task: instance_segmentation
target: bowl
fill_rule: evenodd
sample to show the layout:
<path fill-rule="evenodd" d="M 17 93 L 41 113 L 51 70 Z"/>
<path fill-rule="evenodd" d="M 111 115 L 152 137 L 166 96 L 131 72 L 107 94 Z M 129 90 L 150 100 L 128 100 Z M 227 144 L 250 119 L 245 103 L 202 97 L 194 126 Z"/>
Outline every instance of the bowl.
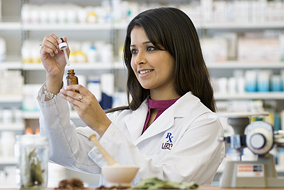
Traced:
<path fill-rule="evenodd" d="M 106 180 L 110 183 L 109 186 L 124 186 L 129 187 L 131 186 L 131 182 L 134 178 L 139 169 L 139 167 L 138 166 L 130 165 L 123 165 L 115 164 L 113 165 L 107 165 L 102 167 L 102 174 Z"/>

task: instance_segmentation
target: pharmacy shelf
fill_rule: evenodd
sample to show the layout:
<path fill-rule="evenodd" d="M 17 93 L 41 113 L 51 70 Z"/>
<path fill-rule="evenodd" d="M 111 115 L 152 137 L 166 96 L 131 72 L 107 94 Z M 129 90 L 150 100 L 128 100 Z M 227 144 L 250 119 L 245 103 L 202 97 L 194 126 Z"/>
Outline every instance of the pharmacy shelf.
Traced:
<path fill-rule="evenodd" d="M 114 29 L 119 30 L 126 30 L 127 29 L 128 23 L 117 23 L 113 25 Z"/>
<path fill-rule="evenodd" d="M 1 62 L 0 63 L 0 69 L 19 69 L 23 68 L 21 66 L 21 57 L 16 55 L 6 55 L 5 61 Z"/>
<path fill-rule="evenodd" d="M 3 189 L 15 189 L 19 187 L 16 185 L 2 185 L 1 183 L 0 188 Z"/>
<path fill-rule="evenodd" d="M 116 62 L 115 62 L 113 66 L 114 66 L 114 69 L 126 69 L 126 67 L 124 63 L 123 62 L 123 61 L 118 62 L 120 61 Z"/>
<path fill-rule="evenodd" d="M 252 23 L 236 23 L 232 22 L 228 23 L 205 23 L 195 24 L 195 27 L 198 29 L 263 29 L 284 28 L 284 23 L 283 21 L 281 22 L 272 22 Z M 125 30 L 127 29 L 128 23 L 117 23 L 113 24 L 109 24 L 109 26 L 100 26 L 100 24 L 97 25 L 99 26 L 88 26 L 91 24 L 84 24 L 87 26 L 84 26 L 88 29 L 92 30 L 97 28 L 100 29 L 108 29 Z M 80 27 L 80 24 L 76 24 L 79 25 Z M 65 26 L 68 27 L 68 26 L 69 25 Z"/>
<path fill-rule="evenodd" d="M 20 122 L 22 123 L 18 123 L 4 124 L 0 124 L 0 131 L 21 131 L 25 129 L 25 126 L 24 122 Z"/>
<path fill-rule="evenodd" d="M 26 119 L 39 119 L 40 113 L 41 112 L 32 112 L 27 111 L 23 112 L 23 118 Z M 76 111 L 71 111 L 70 114 L 70 118 L 73 119 L 79 119 L 79 117 Z"/>
<path fill-rule="evenodd" d="M 81 23 L 59 24 L 25 24 L 21 25 L 20 23 L 3 23 L 3 26 L 0 25 L 0 29 L 5 30 L 11 29 L 20 30 L 20 29 L 25 30 L 35 30 L 39 31 L 48 30 L 109 30 L 113 29 L 120 30 L 124 30 L 128 27 L 128 23 L 95 23 L 97 24 L 89 23 Z M 284 23 L 283 21 L 281 22 L 273 22 L 251 23 L 236 23 L 232 22 L 228 23 L 227 22 L 221 23 L 203 23 L 196 25 L 197 30 L 198 29 L 263 29 L 284 28 Z M 9 29 L 5 29 L 5 26 L 9 27 L 7 28 Z"/>
<path fill-rule="evenodd" d="M 284 22 L 277 22 L 273 21 L 275 22 L 268 22 L 254 23 L 246 22 L 248 23 L 240 22 L 241 23 L 236 22 L 232 22 L 216 23 L 207 23 L 201 24 L 201 26 L 199 27 L 206 29 L 271 29 L 275 28 L 279 29 L 280 28 L 284 28 Z"/>
<path fill-rule="evenodd" d="M 237 100 L 254 99 L 272 100 L 284 100 L 284 92 L 259 92 L 253 93 L 253 92 L 251 93 L 244 93 L 228 94 L 230 93 L 224 94 L 215 94 L 214 96 L 215 100 Z"/>
<path fill-rule="evenodd" d="M 44 68 L 42 64 L 38 63 L 24 63 L 26 64 L 22 64 L 21 68 L 23 69 L 21 70 L 44 70 Z"/>
<path fill-rule="evenodd" d="M 70 66 L 67 66 L 66 69 L 69 68 L 73 68 L 77 70 L 100 70 L 107 69 L 105 70 L 112 69 L 114 68 L 114 65 L 111 63 L 74 63 L 72 64 L 71 62 Z"/>
<path fill-rule="evenodd" d="M 23 111 L 23 118 L 26 119 L 38 119 L 40 115 L 40 113 L 38 112 L 27 111 Z"/>
<path fill-rule="evenodd" d="M 210 62 L 206 63 L 208 69 L 250 69 L 248 68 L 255 69 L 284 69 L 284 62 L 269 62 L 271 63 L 263 62 L 246 62 L 232 61 L 229 61 L 225 62 L 216 62 L 214 63 Z"/>
<path fill-rule="evenodd" d="M 249 62 L 227 61 L 229 62 L 216 62 L 214 63 L 210 62 L 206 64 L 209 70 L 210 69 L 250 69 L 248 68 L 255 69 L 284 69 L 284 62 L 267 63 L 251 62 L 250 62 Z M 113 63 L 71 63 L 71 67 L 77 70 L 89 70 L 95 69 L 93 70 L 108 69 L 126 69 L 125 65 L 124 65 L 123 61 L 117 61 Z M 23 64 L 22 65 L 20 61 L 10 61 L 12 62 L 8 62 L 0 63 L 0 69 L 13 69 L 34 70 L 44 70 L 44 68 L 42 64 L 38 63 L 27 63 Z"/>
<path fill-rule="evenodd" d="M 3 189 L 15 189 L 19 187 L 16 185 L 2 185 L 1 183 L 0 188 Z"/>
<path fill-rule="evenodd" d="M 1 94 L 0 99 L 0 103 L 6 103 L 10 102 L 17 103 L 21 103 L 23 99 L 24 98 L 20 95 L 16 96 L 17 95 L 13 96 L 10 95 L 8 96 L 9 95 L 3 96 Z"/>
<path fill-rule="evenodd" d="M 0 165 L 12 165 L 16 164 L 16 160 L 15 157 L 0 157 Z"/>
<path fill-rule="evenodd" d="M 229 61 L 231 62 L 213 63 L 208 63 L 206 64 L 209 70 L 210 69 L 284 69 L 284 61 L 282 64 L 281 62 L 277 63 L 268 63 L 270 64 L 264 63 L 239 62 Z M 111 63 L 73 63 L 68 67 L 78 70 L 92 70 L 113 69 L 126 69 L 126 68 L 123 62 L 114 62 L 113 64 Z M 44 70 L 44 68 L 42 64 L 36 63 L 32 63 L 22 64 L 18 62 L 12 62 L 10 63 L 0 64 L 0 69 L 13 69 L 34 70 Z"/>
<path fill-rule="evenodd" d="M 5 31 L 10 30 L 15 30 L 20 31 L 22 27 L 21 28 L 21 23 L 19 22 L 0 22 L 0 30 L 7 30 Z"/>
<path fill-rule="evenodd" d="M 86 30 L 109 30 L 113 29 L 113 25 L 110 23 L 103 23 L 99 24 L 87 23 L 82 24 L 78 23 L 72 23 L 68 24 L 23 24 L 22 26 L 22 30 L 39 31 L 53 30 L 52 31 L 57 30 L 55 31 L 61 30 L 65 31 L 66 30 L 81 30 L 79 31 Z"/>
<path fill-rule="evenodd" d="M 114 64 L 110 63 L 71 63 L 70 66 L 66 66 L 66 69 L 71 68 L 77 70 L 107 70 L 115 68 Z M 22 64 L 22 69 L 25 70 L 44 70 L 44 68 L 42 64 L 38 63 L 24 63 L 26 64 Z"/>
<path fill-rule="evenodd" d="M 21 62 L 17 61 L 5 61 L 7 62 L 0 63 L 0 69 L 19 69 L 23 68 L 21 66 Z"/>

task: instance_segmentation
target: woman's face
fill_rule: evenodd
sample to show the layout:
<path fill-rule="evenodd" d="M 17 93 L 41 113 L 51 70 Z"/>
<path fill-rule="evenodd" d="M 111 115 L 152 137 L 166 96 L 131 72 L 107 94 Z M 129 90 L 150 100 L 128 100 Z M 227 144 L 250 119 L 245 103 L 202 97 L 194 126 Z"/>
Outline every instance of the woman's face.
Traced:
<path fill-rule="evenodd" d="M 175 65 L 174 59 L 169 52 L 162 50 L 158 50 L 150 41 L 146 35 L 143 28 L 135 25 L 131 33 L 131 39 L 130 50 L 132 54 L 131 62 L 131 66 L 139 82 L 143 88 L 150 90 L 151 98 L 155 100 L 154 96 L 159 97 L 164 94 L 174 94 L 174 63 Z"/>

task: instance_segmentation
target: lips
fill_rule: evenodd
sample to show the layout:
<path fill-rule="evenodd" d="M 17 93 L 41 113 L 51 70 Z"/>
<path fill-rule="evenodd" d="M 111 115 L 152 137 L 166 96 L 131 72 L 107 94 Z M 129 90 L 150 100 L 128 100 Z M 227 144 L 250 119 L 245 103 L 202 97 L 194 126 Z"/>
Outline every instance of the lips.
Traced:
<path fill-rule="evenodd" d="M 153 71 L 155 69 L 148 69 L 146 70 L 139 70 L 138 73 L 141 74 L 145 74 Z"/>

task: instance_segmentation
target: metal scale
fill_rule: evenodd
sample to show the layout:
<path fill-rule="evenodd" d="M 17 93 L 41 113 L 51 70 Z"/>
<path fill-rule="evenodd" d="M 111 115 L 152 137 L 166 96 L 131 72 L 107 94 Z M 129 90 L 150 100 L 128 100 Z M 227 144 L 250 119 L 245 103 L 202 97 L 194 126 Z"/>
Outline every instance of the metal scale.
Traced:
<path fill-rule="evenodd" d="M 225 168 L 220 179 L 219 184 L 220 187 L 228 187 L 239 188 L 244 187 L 249 188 L 262 187 L 260 188 L 269 187 L 284 187 L 284 178 L 277 177 L 277 173 L 275 167 L 274 157 L 269 152 L 275 144 L 279 147 L 284 147 L 284 131 L 274 132 L 273 126 L 266 122 L 260 121 L 250 122 L 249 117 L 257 117 L 266 116 L 269 114 L 265 113 L 217 113 L 217 117 L 228 117 L 227 122 L 234 130 L 234 135 L 226 137 L 220 137 L 218 141 L 224 141 L 229 144 L 231 148 L 236 150 L 238 154 L 238 161 L 227 161 L 225 164 Z M 247 147 L 255 154 L 259 156 L 256 161 L 241 161 L 243 149 Z"/>

